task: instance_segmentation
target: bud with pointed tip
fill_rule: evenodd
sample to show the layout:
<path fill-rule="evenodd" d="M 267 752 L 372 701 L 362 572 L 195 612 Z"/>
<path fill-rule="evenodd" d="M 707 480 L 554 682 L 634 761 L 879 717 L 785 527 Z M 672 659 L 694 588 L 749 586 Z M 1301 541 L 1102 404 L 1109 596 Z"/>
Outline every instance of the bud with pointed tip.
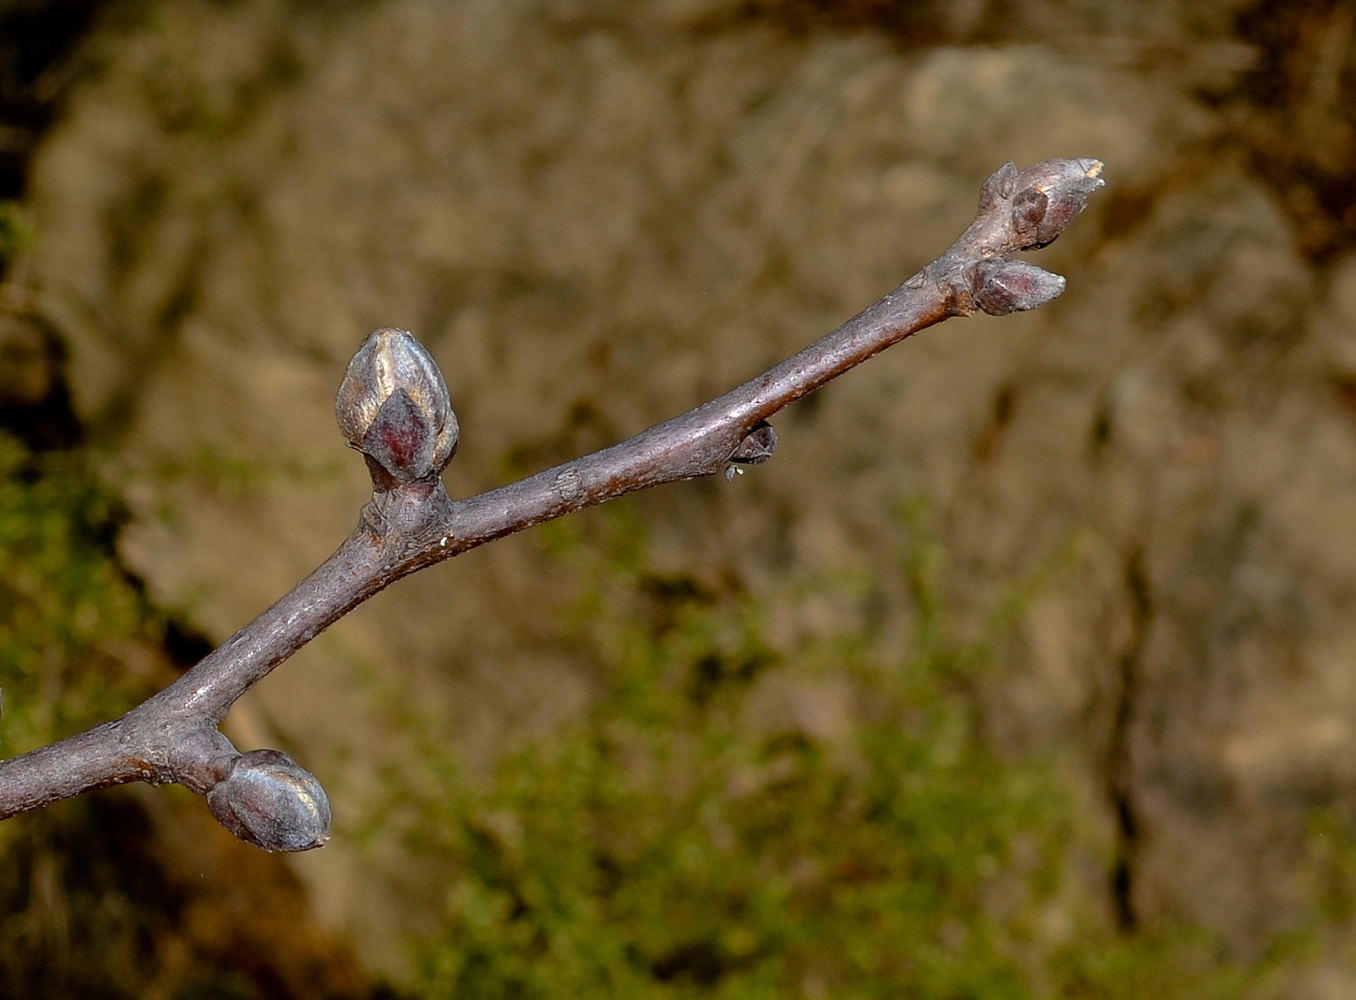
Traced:
<path fill-rule="evenodd" d="M 438 475 L 455 454 L 460 430 L 444 379 L 430 353 L 405 330 L 381 329 L 369 336 L 349 364 L 335 404 L 339 426 L 350 444 L 397 482 L 412 482 Z"/>
<path fill-rule="evenodd" d="M 979 214 L 983 215 L 998 208 L 1002 202 L 1010 198 L 1014 189 L 1016 181 L 1019 176 L 1015 163 L 1008 161 L 991 175 L 982 186 L 979 203 Z"/>
<path fill-rule="evenodd" d="M 1012 228 L 1021 241 L 1014 249 L 1034 249 L 1046 246 L 1059 236 L 1069 224 L 1085 208 L 1088 196 L 1106 183 L 1101 179 L 1102 162 L 1092 158 L 1064 159 L 1055 158 L 1037 163 L 1014 178 L 1000 170 L 986 187 L 1012 185 Z"/>
<path fill-rule="evenodd" d="M 999 316 L 1032 309 L 1052 300 L 1065 290 L 1066 282 L 1063 277 L 1026 262 L 1005 258 L 993 258 L 978 262 L 972 269 L 968 269 L 974 305 L 989 315 Z"/>
<path fill-rule="evenodd" d="M 209 808 L 215 818 L 234 835 L 267 851 L 303 851 L 323 846 L 328 839 L 331 811 L 327 796 L 315 777 L 295 763 L 287 754 L 274 750 L 255 750 L 237 757 L 232 763 L 226 777 L 209 790 L 206 796 Z"/>

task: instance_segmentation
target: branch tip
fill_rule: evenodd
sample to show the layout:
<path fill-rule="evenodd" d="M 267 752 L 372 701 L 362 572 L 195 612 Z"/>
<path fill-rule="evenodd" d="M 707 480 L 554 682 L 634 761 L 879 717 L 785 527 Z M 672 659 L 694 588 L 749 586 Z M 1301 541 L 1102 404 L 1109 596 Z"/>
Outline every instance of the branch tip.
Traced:
<path fill-rule="evenodd" d="M 1100 176 L 1104 165 L 1094 158 L 1056 159 L 1038 162 L 1015 178 L 1012 199 L 1012 229 L 1019 239 L 1013 249 L 1037 249 L 1047 245 L 1057 238 L 1086 206 L 1088 197 L 1106 183 Z"/>

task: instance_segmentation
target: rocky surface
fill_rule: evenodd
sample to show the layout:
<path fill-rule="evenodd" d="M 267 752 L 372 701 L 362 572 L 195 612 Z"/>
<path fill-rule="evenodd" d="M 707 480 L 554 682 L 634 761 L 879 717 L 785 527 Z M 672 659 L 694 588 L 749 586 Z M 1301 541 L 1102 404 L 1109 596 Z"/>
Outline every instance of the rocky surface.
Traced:
<path fill-rule="evenodd" d="M 737 481 L 676 486 L 636 503 L 661 560 L 677 574 L 752 585 L 793 572 L 869 567 L 885 582 L 879 615 L 907 616 L 900 503 L 924 497 L 949 552 L 955 613 L 977 623 L 1022 576 L 1059 562 L 1020 623 L 1019 670 L 991 692 L 994 737 L 1010 747 L 1057 754 L 1100 817 L 1115 853 L 1106 876 L 1109 905 L 1127 925 L 1178 915 L 1207 923 L 1244 957 L 1301 920 L 1323 884 L 1308 846 L 1312 815 L 1340 807 L 1356 785 L 1356 504 L 1356 257 L 1303 258 L 1291 216 L 1231 139 L 1239 123 L 1198 95 L 1248 66 L 1248 54 L 1223 33 L 1227 8 L 1205 23 L 1171 5 L 1138 4 L 1123 25 L 1101 5 L 1025 3 L 1007 44 L 909 47 L 871 30 L 781 30 L 774 3 L 759 17 L 732 3 L 394 2 L 309 6 L 256 1 L 135 5 L 95 36 L 89 72 L 35 160 L 30 206 L 38 236 L 28 268 L 45 317 L 67 339 L 72 393 L 132 511 L 122 552 L 161 602 L 217 642 L 320 561 L 350 528 L 367 491 L 362 463 L 341 448 L 331 401 L 346 359 L 373 327 L 408 326 L 443 364 L 463 430 L 448 488 L 465 495 L 634 433 L 750 376 L 874 300 L 951 242 L 969 220 L 980 181 L 1002 162 L 1094 154 L 1107 163 L 1108 192 L 1039 262 L 1069 276 L 1066 296 L 1031 316 L 955 321 L 894 349 L 783 416 L 776 460 Z M 558 635 L 551 561 L 529 537 L 510 539 L 404 582 L 353 615 L 249 696 L 227 725 L 247 745 L 285 744 L 326 780 L 340 816 L 361 814 L 382 763 L 400 759 L 388 704 L 416 700 L 473 756 L 584 705 L 597 669 Z M 322 911 L 393 969 L 395 935 L 419 917 L 382 889 L 381 862 L 339 842 L 298 862 Z"/>

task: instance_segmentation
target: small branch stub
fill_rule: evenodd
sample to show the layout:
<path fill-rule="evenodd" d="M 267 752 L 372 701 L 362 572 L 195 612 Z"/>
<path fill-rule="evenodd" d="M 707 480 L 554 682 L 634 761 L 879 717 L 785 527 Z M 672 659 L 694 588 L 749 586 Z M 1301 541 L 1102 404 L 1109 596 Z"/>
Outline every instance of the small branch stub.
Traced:
<path fill-rule="evenodd" d="M 1016 193 L 1013 202 L 1013 230 L 1023 239 L 1019 249 L 1040 249 L 1055 240 L 1085 207 L 1089 196 L 1103 185 L 1101 161 L 1091 158 L 1053 159 L 1040 162 L 1018 175 L 1015 184 Z"/>

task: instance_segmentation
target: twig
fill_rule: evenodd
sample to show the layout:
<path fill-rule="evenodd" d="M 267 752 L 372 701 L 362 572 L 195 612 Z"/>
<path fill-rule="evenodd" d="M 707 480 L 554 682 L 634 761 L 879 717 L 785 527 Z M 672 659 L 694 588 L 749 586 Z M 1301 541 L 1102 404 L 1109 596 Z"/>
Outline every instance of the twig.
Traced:
<path fill-rule="evenodd" d="M 782 408 L 902 339 L 949 317 L 982 311 L 995 315 L 1034 308 L 1062 293 L 1065 279 L 1010 257 L 1015 251 L 1039 248 L 1053 241 L 1083 208 L 1087 197 L 1102 184 L 1100 161 L 1053 159 L 1021 172 L 1008 162 L 984 183 L 976 220 L 949 250 L 894 291 L 811 346 L 727 394 L 611 447 L 469 499 L 452 501 L 444 491 L 439 474 L 456 452 L 458 428 L 441 374 L 426 351 L 406 332 L 386 329 L 372 334 L 350 364 L 336 404 L 340 425 L 352 446 L 365 454 L 375 491 L 351 537 L 304 581 L 168 687 L 116 720 L 0 763 L 0 819 L 105 786 L 135 781 L 178 782 L 206 796 L 212 813 L 233 833 L 268 850 L 305 850 L 325 843 L 331 818 L 328 800 L 315 778 L 278 750 L 237 751 L 218 728 L 230 705 L 289 656 L 360 603 L 403 576 L 503 536 L 635 490 L 722 472 L 729 475 L 770 458 L 777 440 L 766 419 Z"/>

